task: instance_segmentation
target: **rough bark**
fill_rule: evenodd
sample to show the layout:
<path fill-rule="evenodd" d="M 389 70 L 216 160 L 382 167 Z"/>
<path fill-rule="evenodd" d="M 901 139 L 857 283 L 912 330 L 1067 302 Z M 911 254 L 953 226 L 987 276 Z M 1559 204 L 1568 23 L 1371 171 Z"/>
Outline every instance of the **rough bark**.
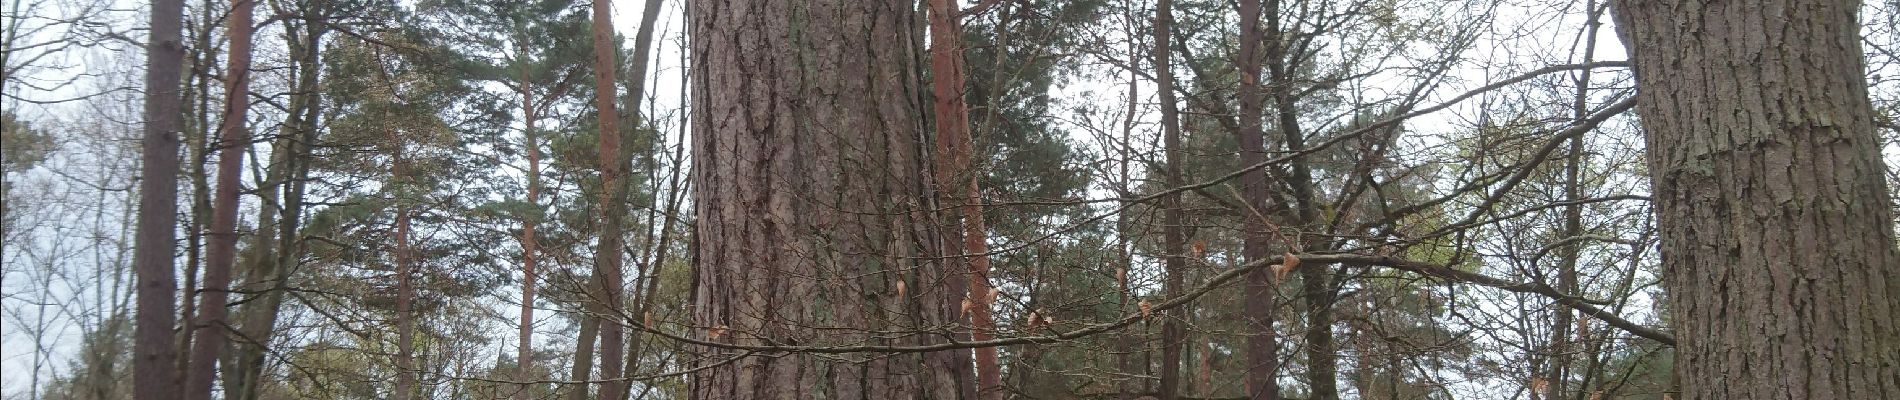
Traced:
<path fill-rule="evenodd" d="M 154 0 L 150 13 L 151 21 L 147 46 L 143 139 L 140 196 L 134 257 L 138 311 L 135 324 L 134 371 L 135 400 L 166 400 L 180 398 L 179 375 L 176 370 L 177 349 L 173 332 L 178 291 L 174 267 L 176 228 L 178 153 L 181 123 L 180 98 L 183 55 L 182 26 L 182 2 L 178 0 Z"/>
<path fill-rule="evenodd" d="M 1775 0 L 1732 2 L 1618 0 L 1613 4 L 1617 27 L 1633 57 L 1638 87 L 1638 110 L 1647 135 L 1648 163 L 1659 224 L 1667 307 L 1677 340 L 1675 377 L 1681 382 L 1679 399 L 1859 399 L 1900 398 L 1900 320 L 1900 254 L 1896 254 L 1889 197 L 1864 72 L 1856 12 L 1860 2 L 1848 0 Z"/>
<path fill-rule="evenodd" d="M 1170 36 L 1173 22 L 1172 0 L 1158 0 L 1156 5 L 1152 54 L 1160 106 L 1164 153 L 1164 177 L 1167 187 L 1177 187 L 1185 183 L 1182 173 L 1181 132 L 1178 104 L 1174 88 L 1174 79 L 1171 68 Z M 1180 194 L 1176 193 L 1162 198 L 1164 270 L 1163 292 L 1168 299 L 1181 295 L 1185 281 L 1186 251 L 1186 235 Z M 1181 319 L 1184 314 L 1176 308 L 1162 313 L 1161 354 L 1158 392 L 1161 400 L 1174 400 L 1180 395 L 1182 355 L 1185 337 Z"/>
<path fill-rule="evenodd" d="M 978 175 L 973 163 L 974 145 L 964 93 L 966 84 L 961 42 L 961 25 L 957 0 L 930 0 L 928 16 L 931 37 L 930 60 L 935 137 L 936 184 L 942 201 L 957 211 L 943 216 L 948 230 L 943 234 L 947 238 L 962 239 L 946 241 L 946 248 L 960 248 L 964 254 L 955 260 L 966 264 L 968 271 L 967 301 L 970 324 L 969 340 L 991 340 L 996 327 L 991 312 L 990 264 L 987 226 L 983 212 Z M 977 379 L 976 388 L 979 400 L 1001 400 L 1004 394 L 998 350 L 992 346 L 974 349 Z"/>
<path fill-rule="evenodd" d="M 243 155 L 249 147 L 251 136 L 246 124 L 249 107 L 249 73 L 251 62 L 253 0 L 233 0 L 228 22 L 229 45 L 223 117 L 218 130 L 220 138 L 216 196 L 211 227 L 211 239 L 200 298 L 200 310 L 191 329 L 197 330 L 189 357 L 192 361 L 185 373 L 184 399 L 189 400 L 209 400 L 215 381 L 215 368 L 226 345 L 229 285 L 236 258 L 238 237 L 237 230 L 241 168 Z"/>
<path fill-rule="evenodd" d="M 871 332 L 915 331 L 955 325 L 965 276 L 941 261 L 940 221 L 932 215 L 923 149 L 924 107 L 919 72 L 920 21 L 909 1 L 697 0 L 688 2 L 693 68 L 693 185 L 696 211 L 695 338 L 748 345 L 811 344 L 915 345 L 944 342 L 939 334 L 897 335 Z M 959 383 L 971 379 L 967 357 L 960 365 L 947 351 L 822 357 L 804 352 L 725 361 L 739 352 L 701 347 L 701 368 L 692 379 L 691 397 L 699 399 L 809 398 L 964 399 L 975 397 Z"/>

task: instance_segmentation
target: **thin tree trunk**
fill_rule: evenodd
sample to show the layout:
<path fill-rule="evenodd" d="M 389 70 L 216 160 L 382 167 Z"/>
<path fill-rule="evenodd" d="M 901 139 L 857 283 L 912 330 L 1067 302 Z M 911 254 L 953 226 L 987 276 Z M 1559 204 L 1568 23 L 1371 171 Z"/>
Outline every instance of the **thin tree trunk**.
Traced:
<path fill-rule="evenodd" d="M 303 209 L 303 198 L 308 178 L 312 145 L 317 135 L 315 125 L 320 107 L 320 97 L 318 93 L 320 37 L 328 30 L 317 24 L 306 23 L 301 26 L 301 36 L 294 30 L 287 30 L 286 36 L 292 56 L 295 60 L 296 92 L 291 95 L 289 112 L 283 125 L 280 142 L 286 149 L 282 194 L 282 208 L 277 213 L 278 219 L 274 258 L 261 254 L 242 287 L 265 291 L 259 298 L 249 301 L 239 309 L 240 330 L 247 340 L 236 348 L 237 352 L 225 373 L 228 380 L 235 378 L 234 391 L 227 391 L 226 397 L 235 400 L 258 400 L 262 395 L 264 364 L 270 340 L 275 334 L 275 326 L 289 281 L 289 274 L 298 263 L 302 254 L 299 226 Z M 260 236 L 260 247 L 273 246 Z M 267 209 L 260 219 L 269 218 Z"/>
<path fill-rule="evenodd" d="M 602 220 L 598 234 L 595 263 L 597 273 L 600 278 L 596 301 L 600 304 L 600 313 L 594 318 L 611 319 L 599 321 L 599 345 L 601 377 L 600 399 L 619 399 L 626 385 L 617 381 L 622 375 L 622 357 L 625 350 L 621 316 L 623 273 L 624 224 L 629 188 L 625 179 L 630 159 L 628 150 L 622 148 L 625 133 L 620 129 L 616 101 L 615 73 L 617 65 L 611 11 L 612 0 L 594 0 L 592 7 L 592 31 L 594 61 L 595 103 L 598 119 L 598 158 L 602 195 L 600 202 Z"/>
<path fill-rule="evenodd" d="M 1277 381 L 1278 363 L 1277 333 L 1273 327 L 1277 307 L 1276 291 L 1278 283 L 1272 271 L 1262 268 L 1249 273 L 1246 278 L 1244 298 L 1245 331 L 1249 334 L 1246 347 L 1247 366 L 1245 379 L 1248 397 L 1259 400 L 1278 400 L 1280 395 Z M 1261 125 L 1264 105 L 1264 97 L 1260 85 L 1261 5 L 1259 0 L 1238 0 L 1241 23 L 1237 64 L 1240 71 L 1240 135 L 1238 139 L 1241 165 L 1253 165 L 1265 161 L 1264 132 Z M 1249 210 L 1244 210 L 1243 262 L 1251 263 L 1269 259 L 1271 241 L 1265 213 L 1269 210 L 1266 174 L 1259 169 L 1242 175 L 1242 193 Z"/>
<path fill-rule="evenodd" d="M 1310 400 L 1332 400 L 1338 398 L 1336 345 L 1331 330 L 1333 323 L 1332 300 L 1334 295 L 1330 268 L 1316 267 L 1300 269 L 1302 306 L 1307 322 L 1304 337 Z M 1292 63 L 1296 54 L 1289 54 L 1288 48 L 1295 24 L 1283 24 L 1281 18 L 1281 0 L 1267 0 L 1262 15 L 1267 22 L 1264 28 L 1265 54 L 1277 127 L 1289 154 L 1305 150 L 1305 133 L 1299 122 L 1297 72 L 1302 66 Z M 1294 200 L 1290 223 L 1302 231 L 1318 228 L 1317 199 L 1313 188 L 1315 184 L 1308 159 L 1300 156 L 1289 161 L 1289 173 L 1285 178 Z M 1308 240 L 1288 244 L 1307 247 L 1318 241 Z"/>
<path fill-rule="evenodd" d="M 1181 131 L 1171 63 L 1170 39 L 1173 20 L 1171 0 L 1158 0 L 1156 4 L 1152 61 L 1154 65 L 1160 103 L 1164 158 L 1164 177 L 1167 187 L 1178 187 L 1185 182 L 1182 174 Z M 1185 223 L 1180 195 L 1176 193 L 1163 197 L 1164 274 L 1163 292 L 1168 299 L 1180 295 L 1185 285 L 1186 247 Z M 1181 319 L 1185 315 L 1176 308 L 1163 312 L 1161 340 L 1162 350 L 1158 390 L 1161 400 L 1173 400 L 1180 396 L 1182 355 L 1185 335 Z"/>
<path fill-rule="evenodd" d="M 181 324 L 192 324 L 196 319 L 198 279 L 206 258 L 205 240 L 212 223 L 212 191 L 207 165 L 217 146 L 212 140 L 210 86 L 217 55 L 212 40 L 212 34 L 222 16 L 214 11 L 217 0 L 202 0 L 196 22 L 183 26 L 192 43 L 188 48 L 186 71 L 206 71 L 206 73 L 190 73 L 183 83 L 182 113 L 190 117 L 183 120 L 185 155 L 188 166 L 187 178 L 191 193 L 189 216 L 185 222 L 185 260 L 182 277 L 183 281 L 178 320 Z M 196 330 L 186 326 L 176 336 L 178 349 L 177 370 L 183 378 L 186 371 L 191 370 L 191 347 Z"/>
<path fill-rule="evenodd" d="M 229 285 L 236 257 L 238 237 L 237 230 L 241 169 L 243 156 L 250 144 L 250 134 L 246 125 L 249 106 L 249 73 L 251 62 L 253 0 L 234 0 L 228 19 L 229 46 L 223 119 L 218 130 L 221 141 L 217 177 L 217 188 L 211 228 L 211 240 L 200 299 L 200 309 L 197 321 L 192 328 L 197 331 L 191 350 L 191 363 L 186 375 L 184 399 L 189 400 L 209 400 L 215 381 L 215 367 L 226 344 Z"/>
<path fill-rule="evenodd" d="M 523 132 L 524 138 L 523 145 L 528 163 L 526 201 L 531 209 L 522 219 L 521 241 L 523 265 L 522 291 L 517 349 L 517 380 L 524 382 L 533 380 L 534 372 L 533 327 L 536 284 L 537 280 L 537 252 L 536 225 L 540 216 L 539 194 L 541 189 L 539 144 L 536 124 L 538 116 L 529 75 L 524 62 L 519 88 L 524 125 Z M 515 400 L 529 400 L 533 385 L 524 385 L 515 392 Z"/>
<path fill-rule="evenodd" d="M 931 41 L 930 62 L 935 134 L 936 183 L 942 199 L 957 211 L 943 216 L 950 238 L 961 238 L 960 248 L 964 254 L 959 260 L 968 267 L 968 313 L 971 325 L 968 338 L 977 341 L 990 340 L 995 329 L 991 308 L 989 272 L 991 268 L 978 174 L 973 163 L 973 142 L 967 105 L 964 98 L 965 76 L 961 42 L 962 32 L 957 0 L 929 0 L 927 13 Z M 975 387 L 980 400 L 1000 400 L 1004 395 L 998 349 L 991 347 L 973 349 L 978 381 Z"/>
<path fill-rule="evenodd" d="M 585 311 L 578 317 L 581 325 L 578 329 L 572 367 L 568 380 L 576 383 L 569 390 L 567 400 L 586 400 L 590 391 L 588 382 L 592 379 L 593 358 L 601 324 L 598 302 L 592 300 L 585 307 Z M 596 296 L 590 293 L 601 286 L 601 276 L 597 273 L 589 279 L 583 290 L 584 298 Z"/>
<path fill-rule="evenodd" d="M 1848 0 L 1772 0 L 1733 2 L 1619 0 L 1612 11 L 1636 68 L 1638 111 L 1647 135 L 1648 163 L 1661 236 L 1666 304 L 1678 343 L 1674 359 L 1683 399 L 1900 399 L 1900 318 L 1900 252 L 1896 252 L 1892 212 L 1873 109 L 1869 101 L 1856 12 L 1861 2 Z"/>
<path fill-rule="evenodd" d="M 178 151 L 181 120 L 179 91 L 182 73 L 183 47 L 181 31 L 183 9 L 181 0 L 154 0 L 150 13 L 151 21 L 147 48 L 143 140 L 140 197 L 134 260 L 137 279 L 138 314 L 135 330 L 134 386 L 140 389 L 133 396 L 139 400 L 167 400 L 180 398 L 179 375 L 176 370 L 175 315 L 178 292 L 174 266 L 177 195 Z"/>
<path fill-rule="evenodd" d="M 397 352 L 395 356 L 395 363 L 398 370 L 392 398 L 396 400 L 415 399 L 418 369 L 414 362 L 415 318 L 413 311 L 413 301 L 416 289 L 413 280 L 414 270 L 409 238 L 411 217 L 407 200 L 398 195 L 394 232 L 394 272 L 397 278 L 396 323 L 398 331 Z M 391 140 L 396 149 L 391 180 L 393 186 L 403 186 L 406 174 L 402 148 L 406 145 L 392 133 Z"/>
<path fill-rule="evenodd" d="M 1548 386 L 1544 398 L 1552 400 L 1563 399 L 1572 362 L 1572 334 L 1576 323 L 1574 310 L 1562 304 L 1554 304 L 1556 314 L 1551 326 L 1552 336 L 1548 353 L 1549 367 L 1545 375 Z M 1568 240 L 1583 235 L 1582 219 L 1583 203 L 1573 203 L 1583 199 L 1581 176 L 1587 155 L 1584 146 L 1584 134 L 1578 134 L 1569 139 L 1569 157 L 1565 166 L 1563 186 L 1566 201 L 1574 202 L 1563 209 L 1563 230 L 1559 240 Z M 1579 241 L 1563 245 L 1559 252 L 1560 259 L 1557 274 L 1557 288 L 1562 293 L 1580 293 L 1579 281 L 1577 268 L 1582 246 Z M 1586 12 L 1589 16 L 1583 33 L 1582 64 L 1593 62 L 1598 28 L 1596 12 L 1599 8 L 1595 0 L 1588 0 L 1586 4 Z M 1582 69 L 1576 78 L 1577 88 L 1572 106 L 1573 120 L 1580 123 L 1590 116 L 1588 105 L 1591 69 Z M 1588 384 L 1587 375 L 1579 389 Z M 1579 333 L 1577 340 L 1586 339 Z"/>
<path fill-rule="evenodd" d="M 643 7 L 641 21 L 634 38 L 634 47 L 629 66 L 629 79 L 627 110 L 634 118 L 636 128 L 646 120 L 641 113 L 641 104 L 645 97 L 646 78 L 651 59 L 652 45 L 656 22 L 663 3 L 659 0 L 645 0 Z M 624 363 L 623 374 L 631 374 L 638 370 L 641 331 L 635 330 L 627 344 Z M 630 396 L 632 382 L 620 382 L 615 397 L 606 397 L 608 393 L 603 393 L 603 398 L 611 400 L 624 400 Z M 644 296 L 638 296 L 638 287 L 636 286 L 636 299 L 642 303 L 632 306 L 633 313 L 624 314 L 633 318 L 640 318 L 647 310 L 645 303 L 651 301 Z M 649 285 L 657 284 L 660 264 L 649 262 L 651 268 Z M 632 159 L 631 148 L 622 153 L 620 165 L 629 165 Z"/>

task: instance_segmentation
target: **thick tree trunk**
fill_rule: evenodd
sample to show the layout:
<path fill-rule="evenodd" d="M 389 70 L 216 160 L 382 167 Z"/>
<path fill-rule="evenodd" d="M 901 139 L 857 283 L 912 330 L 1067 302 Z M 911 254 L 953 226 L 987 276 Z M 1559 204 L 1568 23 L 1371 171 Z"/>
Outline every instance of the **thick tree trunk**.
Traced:
<path fill-rule="evenodd" d="M 178 151 L 181 121 L 180 99 L 183 53 L 182 35 L 182 2 L 178 0 L 154 0 L 150 15 L 150 36 L 147 41 L 147 69 L 145 79 L 145 96 L 140 198 L 134 256 L 138 310 L 135 329 L 134 370 L 135 400 L 163 400 L 180 398 L 180 377 L 176 369 L 177 351 L 173 330 L 178 292 L 174 266 L 177 195 Z"/>
<path fill-rule="evenodd" d="M 718 343 L 913 345 L 942 342 L 941 336 L 880 333 L 934 329 L 955 324 L 966 276 L 941 261 L 940 225 L 926 191 L 928 172 L 923 154 L 924 121 L 917 33 L 921 32 L 912 2 L 899 0 L 831 1 L 690 0 L 693 71 L 693 172 L 696 214 L 695 336 Z M 739 352 L 701 346 L 703 370 L 695 372 L 690 396 L 697 399 L 803 399 L 808 398 L 969 399 L 970 362 L 945 352 L 846 355 L 841 358 L 796 354 L 726 360 Z"/>
<path fill-rule="evenodd" d="M 1167 187 L 1178 187 L 1186 182 L 1182 174 L 1181 133 L 1178 106 L 1171 67 L 1170 37 L 1173 20 L 1171 0 L 1159 0 L 1156 4 L 1152 55 L 1160 104 L 1165 164 L 1164 177 Z M 1170 194 L 1162 199 L 1163 225 L 1164 278 L 1163 291 L 1167 299 L 1180 296 L 1185 283 L 1186 243 L 1182 205 L 1180 194 Z M 1161 339 L 1162 351 L 1158 391 L 1161 400 L 1175 400 L 1180 393 L 1182 355 L 1185 337 L 1181 319 L 1184 314 L 1177 308 L 1163 311 Z"/>
<path fill-rule="evenodd" d="M 234 0 L 228 21 L 229 44 L 224 113 L 219 128 L 220 138 L 217 188 L 211 228 L 211 240 L 200 299 L 200 311 L 192 328 L 197 332 L 189 356 L 192 360 L 186 375 L 184 399 L 189 400 L 209 400 L 215 381 L 215 367 L 226 344 L 229 286 L 237 250 L 237 230 L 242 157 L 250 145 L 250 133 L 246 125 L 249 106 L 249 73 L 251 62 L 253 0 Z"/>
<path fill-rule="evenodd" d="M 625 180 L 628 170 L 629 153 L 623 146 L 624 133 L 620 128 L 616 102 L 617 94 L 615 75 L 617 67 L 611 11 L 612 0 L 594 0 L 592 7 L 592 32 L 594 61 L 595 103 L 598 119 L 598 158 L 602 195 L 600 202 L 602 220 L 599 230 L 595 258 L 596 274 L 599 278 L 595 301 L 599 303 L 599 313 L 592 317 L 604 319 L 599 322 L 600 384 L 599 396 L 603 399 L 618 399 L 627 385 L 617 381 L 622 375 L 622 359 L 625 339 L 619 312 L 622 308 L 624 225 L 629 188 Z"/>
<path fill-rule="evenodd" d="M 930 0 L 928 16 L 931 40 L 930 61 L 935 134 L 936 187 L 943 202 L 957 210 L 942 217 L 948 227 L 943 236 L 954 239 L 946 241 L 945 248 L 961 248 L 968 271 L 968 313 L 971 325 L 969 340 L 981 341 L 992 339 L 995 326 L 991 312 L 990 264 L 987 226 L 983 212 L 978 176 L 973 164 L 974 146 L 965 99 L 964 59 L 962 54 L 960 17 L 957 0 Z M 976 392 L 982 400 L 1001 400 L 1004 394 L 998 350 L 993 347 L 973 349 L 977 378 Z M 967 356 L 959 350 L 957 357 Z"/>
<path fill-rule="evenodd" d="M 1668 307 L 1677 340 L 1675 376 L 1680 380 L 1680 399 L 1900 399 L 1900 306 L 1900 254 L 1896 254 L 1889 197 L 1866 82 L 1855 13 L 1860 2 L 1848 0 L 1774 0 L 1731 2 L 1618 0 L 1612 12 L 1636 67 L 1639 112 L 1646 132 L 1654 201 L 1660 225 Z"/>

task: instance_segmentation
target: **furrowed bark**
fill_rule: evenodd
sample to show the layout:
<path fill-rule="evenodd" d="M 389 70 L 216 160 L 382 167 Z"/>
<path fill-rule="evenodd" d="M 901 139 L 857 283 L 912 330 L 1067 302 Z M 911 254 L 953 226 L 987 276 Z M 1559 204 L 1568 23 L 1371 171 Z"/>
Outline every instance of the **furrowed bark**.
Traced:
<path fill-rule="evenodd" d="M 1869 100 L 1856 13 L 1862 2 L 1849 0 L 1774 0 L 1731 2 L 1617 0 L 1611 11 L 1635 66 L 1639 115 L 1647 136 L 1648 166 L 1660 232 L 1667 307 L 1677 340 L 1675 377 L 1681 382 L 1679 399 L 1855 399 L 1900 398 L 1900 324 L 1900 253 L 1896 252 L 1891 209 L 1874 110 Z"/>
<path fill-rule="evenodd" d="M 872 332 L 917 330 L 958 325 L 958 304 L 969 277 L 942 260 L 949 244 L 928 192 L 931 179 L 925 151 L 925 110 L 919 47 L 922 22 L 910 0 L 816 1 L 689 0 L 692 46 L 693 180 L 696 220 L 694 338 L 706 343 L 747 345 L 840 342 L 880 345 L 923 345 L 949 342 L 937 333 L 895 336 Z M 972 380 L 970 361 L 944 349 L 912 353 L 838 358 L 806 353 L 747 357 L 694 372 L 690 394 L 696 399 L 812 398 L 939 399 L 973 398 L 963 384 Z M 699 343 L 694 349 L 715 359 L 743 354 Z"/>

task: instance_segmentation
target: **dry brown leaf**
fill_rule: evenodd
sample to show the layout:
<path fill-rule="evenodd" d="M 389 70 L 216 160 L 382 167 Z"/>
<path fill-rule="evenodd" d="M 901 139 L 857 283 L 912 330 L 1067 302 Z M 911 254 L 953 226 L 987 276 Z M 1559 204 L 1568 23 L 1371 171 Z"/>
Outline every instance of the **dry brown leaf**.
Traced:
<path fill-rule="evenodd" d="M 895 290 L 897 297 L 901 299 L 906 296 L 906 286 L 905 282 L 900 280 L 896 282 L 895 286 Z"/>
<path fill-rule="evenodd" d="M 1152 304 L 1148 300 L 1144 299 L 1138 303 L 1138 307 L 1143 318 L 1148 318 L 1152 317 Z"/>

